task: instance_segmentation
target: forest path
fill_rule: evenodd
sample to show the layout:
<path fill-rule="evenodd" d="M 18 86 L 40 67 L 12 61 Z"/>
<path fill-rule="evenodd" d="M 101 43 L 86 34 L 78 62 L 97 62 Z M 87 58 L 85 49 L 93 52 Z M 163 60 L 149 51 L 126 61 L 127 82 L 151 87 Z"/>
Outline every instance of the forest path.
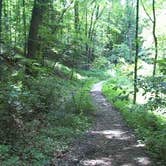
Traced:
<path fill-rule="evenodd" d="M 57 161 L 52 165 L 61 166 L 150 166 L 155 165 L 151 161 L 146 152 L 144 145 L 139 142 L 130 128 L 126 124 L 121 115 L 120 112 L 113 108 L 112 108 L 111 104 L 107 102 L 101 91 L 103 82 L 99 82 L 92 87 L 91 94 L 93 98 L 94 102 L 98 110 L 95 117 L 95 122 L 92 128 L 80 139 L 75 142 L 70 151 L 65 154 Z"/>

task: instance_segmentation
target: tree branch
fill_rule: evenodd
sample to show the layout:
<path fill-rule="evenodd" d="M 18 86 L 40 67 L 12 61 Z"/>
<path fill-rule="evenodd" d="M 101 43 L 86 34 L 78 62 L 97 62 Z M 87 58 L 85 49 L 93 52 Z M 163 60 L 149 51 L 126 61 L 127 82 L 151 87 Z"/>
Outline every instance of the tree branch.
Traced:
<path fill-rule="evenodd" d="M 152 23 L 155 21 L 151 18 L 151 17 L 149 13 L 147 12 L 142 0 L 141 1 L 141 3 L 144 10 L 146 14 Z"/>

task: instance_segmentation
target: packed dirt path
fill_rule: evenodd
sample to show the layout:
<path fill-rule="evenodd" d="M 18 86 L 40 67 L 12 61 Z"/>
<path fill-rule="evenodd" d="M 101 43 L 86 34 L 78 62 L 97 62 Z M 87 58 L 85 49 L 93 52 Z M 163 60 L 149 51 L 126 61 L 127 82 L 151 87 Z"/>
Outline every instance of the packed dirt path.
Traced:
<path fill-rule="evenodd" d="M 103 82 L 94 85 L 91 91 L 92 96 L 95 104 L 98 110 L 95 116 L 95 122 L 92 128 L 80 139 L 75 142 L 70 151 L 65 154 L 57 161 L 52 165 L 61 166 L 150 166 L 155 165 L 150 159 L 146 153 L 144 145 L 140 143 L 140 142 L 136 137 L 133 132 L 126 124 L 121 115 L 119 111 L 113 108 L 112 108 L 111 104 L 107 102 L 105 98 L 101 92 Z"/>

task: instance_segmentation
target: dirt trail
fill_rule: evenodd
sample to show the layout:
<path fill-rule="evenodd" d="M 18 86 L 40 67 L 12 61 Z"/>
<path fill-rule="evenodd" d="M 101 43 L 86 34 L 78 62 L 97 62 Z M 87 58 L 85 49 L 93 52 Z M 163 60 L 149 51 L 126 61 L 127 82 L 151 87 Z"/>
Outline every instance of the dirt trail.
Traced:
<path fill-rule="evenodd" d="M 92 128 L 80 139 L 76 141 L 69 152 L 63 155 L 64 156 L 57 161 L 52 165 L 61 166 L 150 166 L 155 165 L 150 159 L 146 153 L 144 145 L 140 143 L 135 136 L 130 128 L 128 128 L 120 113 L 116 109 L 112 108 L 111 104 L 107 102 L 101 92 L 103 82 L 94 85 L 91 91 L 91 94 L 94 100 L 95 105 L 97 106 L 98 110 L 96 114 L 96 120 Z"/>

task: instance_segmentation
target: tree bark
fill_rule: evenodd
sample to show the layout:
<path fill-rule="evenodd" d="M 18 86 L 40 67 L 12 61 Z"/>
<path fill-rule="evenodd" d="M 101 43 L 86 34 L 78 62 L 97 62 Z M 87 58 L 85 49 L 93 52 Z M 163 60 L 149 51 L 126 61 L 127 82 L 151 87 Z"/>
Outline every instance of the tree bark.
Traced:
<path fill-rule="evenodd" d="M 139 0 L 137 0 L 136 11 L 136 26 L 135 41 L 136 48 L 135 57 L 135 61 L 134 76 L 134 94 L 133 101 L 134 105 L 136 103 L 137 95 L 137 90 L 138 92 L 137 87 L 137 76 L 138 64 L 138 60 L 139 46 L 138 36 L 139 22 Z"/>
<path fill-rule="evenodd" d="M 30 26 L 28 41 L 27 48 L 28 46 L 28 50 L 27 57 L 31 58 L 35 57 L 36 53 L 38 49 L 39 40 L 38 38 L 38 34 L 39 28 L 42 23 L 42 19 L 45 13 L 46 6 L 48 2 L 48 0 L 35 0 L 34 2 L 34 6 L 32 12 L 32 16 Z"/>
<path fill-rule="evenodd" d="M 92 35 L 93 31 L 94 23 L 95 19 L 94 21 L 95 12 L 98 8 L 99 7 L 95 4 L 91 14 L 90 23 L 88 31 L 88 33 L 87 37 L 90 43 L 91 42 L 92 44 L 93 33 Z M 88 59 L 88 60 L 89 65 L 92 59 L 92 46 L 89 46 L 87 43 L 87 52 L 86 52 Z"/>
<path fill-rule="evenodd" d="M 155 49 L 155 54 L 154 63 L 153 72 L 153 76 L 157 75 L 156 74 L 156 69 L 158 54 L 158 42 L 156 34 L 156 20 L 155 5 L 155 0 L 153 0 L 152 4 L 153 12 L 153 34 Z"/>
<path fill-rule="evenodd" d="M 23 23 L 24 27 L 23 25 L 24 29 L 23 27 L 24 42 L 24 56 L 26 56 L 27 50 L 27 43 L 26 45 L 27 39 L 27 34 L 26 21 L 26 11 L 25 0 L 22 1 L 23 9 Z"/>
<path fill-rule="evenodd" d="M 0 0 L 0 55 L 2 50 L 2 44 L 1 46 L 2 42 L 2 0 Z"/>
<path fill-rule="evenodd" d="M 79 2 L 76 0 L 74 4 L 74 12 L 75 18 L 74 16 L 75 20 L 75 29 L 77 34 L 79 31 Z"/>
<path fill-rule="evenodd" d="M 155 48 L 155 52 L 154 63 L 153 72 L 153 76 L 157 75 L 156 74 L 156 69 L 158 54 L 158 41 L 156 33 L 156 19 L 155 4 L 155 0 L 152 0 L 152 4 L 153 18 L 152 18 L 148 12 L 147 12 L 145 7 L 142 1 L 142 0 L 141 1 L 142 5 L 145 12 L 151 22 L 152 22 L 153 26 L 153 33 L 152 31 L 153 35 Z"/>

